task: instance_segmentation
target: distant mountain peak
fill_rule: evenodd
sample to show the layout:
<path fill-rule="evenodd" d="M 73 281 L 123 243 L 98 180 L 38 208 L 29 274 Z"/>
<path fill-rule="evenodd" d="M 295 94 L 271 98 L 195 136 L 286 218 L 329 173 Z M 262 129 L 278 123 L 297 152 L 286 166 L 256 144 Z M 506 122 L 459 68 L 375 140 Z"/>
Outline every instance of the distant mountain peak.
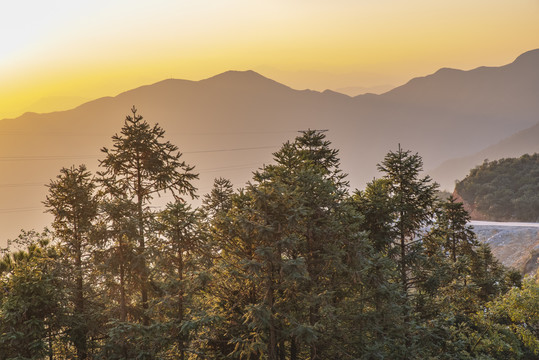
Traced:
<path fill-rule="evenodd" d="M 436 71 L 433 75 L 440 74 L 450 74 L 460 72 L 464 72 L 463 70 L 452 68 L 447 67 L 443 67 Z"/>
<path fill-rule="evenodd" d="M 200 81 L 200 83 L 212 84 L 219 86 L 249 87 L 253 88 L 254 87 L 258 88 L 263 87 L 276 87 L 286 89 L 290 89 L 289 87 L 266 77 L 252 70 L 240 71 L 234 70 L 230 70 L 214 76 Z"/>
<path fill-rule="evenodd" d="M 522 63 L 539 64 L 539 49 L 535 49 L 526 52 L 517 57 L 513 63 L 517 63 L 521 64 Z"/>
<path fill-rule="evenodd" d="M 239 71 L 237 70 L 229 70 L 201 81 L 229 80 L 240 80 L 257 81 L 262 80 L 276 82 L 252 70 Z"/>

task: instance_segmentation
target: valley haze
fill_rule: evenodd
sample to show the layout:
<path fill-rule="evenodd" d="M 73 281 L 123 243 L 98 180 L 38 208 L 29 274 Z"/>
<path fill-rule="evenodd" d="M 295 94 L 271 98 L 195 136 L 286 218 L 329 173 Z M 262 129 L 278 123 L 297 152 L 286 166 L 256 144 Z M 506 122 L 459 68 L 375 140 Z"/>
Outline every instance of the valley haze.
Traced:
<path fill-rule="evenodd" d="M 252 171 L 272 161 L 272 154 L 283 142 L 294 139 L 300 129 L 330 129 L 326 136 L 340 152 L 343 171 L 349 174 L 351 189 L 360 188 L 379 175 L 376 166 L 389 150 L 395 150 L 398 144 L 423 156 L 426 171 L 446 190 L 452 191 L 455 180 L 463 178 L 470 169 L 484 160 L 539 152 L 539 49 L 523 53 L 512 63 L 498 67 L 482 67 L 467 71 L 445 68 L 427 76 L 413 79 L 404 85 L 379 95 L 366 94 L 353 97 L 332 91 L 296 90 L 253 71 L 229 71 L 201 81 L 170 79 L 124 92 L 116 96 L 97 99 L 69 110 L 42 114 L 26 113 L 18 118 L 0 120 L 0 242 L 3 246 L 7 239 L 16 237 L 20 229 L 40 229 L 52 220 L 44 211 L 43 201 L 47 192 L 45 185 L 59 173 L 60 168 L 85 163 L 94 173 L 102 156 L 100 148 L 111 145 L 111 136 L 119 131 L 132 106 L 150 123 L 158 123 L 166 130 L 165 139 L 178 146 L 184 154 L 183 158 L 200 173 L 199 195 L 208 192 L 215 177 L 228 177 L 236 187 L 241 187 L 250 179 Z"/>

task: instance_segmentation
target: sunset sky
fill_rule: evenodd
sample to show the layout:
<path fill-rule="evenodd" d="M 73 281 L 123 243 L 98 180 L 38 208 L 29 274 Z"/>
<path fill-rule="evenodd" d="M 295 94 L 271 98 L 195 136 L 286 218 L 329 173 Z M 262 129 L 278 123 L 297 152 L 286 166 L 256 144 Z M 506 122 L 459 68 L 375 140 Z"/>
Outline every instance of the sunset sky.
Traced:
<path fill-rule="evenodd" d="M 70 0 L 22 0 L 5 2 L 0 5 L 0 118 L 15 117 L 26 111 L 50 111 L 57 107 L 73 106 L 86 100 L 118 93 L 135 87 L 169 78 L 199 80 L 230 69 L 241 70 L 253 69 L 268 77 L 298 89 L 309 88 L 319 90 L 359 86 L 400 85 L 413 77 L 429 74 L 441 67 L 468 69 L 483 65 L 497 66 L 512 62 L 520 53 L 539 47 L 539 0 L 461 0 L 443 1 L 421 0 L 227 0 L 155 0 L 149 1 L 115 0 L 76 1 Z"/>

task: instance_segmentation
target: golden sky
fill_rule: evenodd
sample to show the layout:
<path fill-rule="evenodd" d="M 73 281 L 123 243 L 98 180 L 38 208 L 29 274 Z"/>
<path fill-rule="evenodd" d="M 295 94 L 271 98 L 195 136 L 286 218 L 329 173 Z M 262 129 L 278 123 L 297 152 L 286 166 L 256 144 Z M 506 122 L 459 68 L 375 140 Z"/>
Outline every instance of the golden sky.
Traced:
<path fill-rule="evenodd" d="M 449 1 L 413 0 L 155 0 L 148 1 L 122 0 L 74 1 L 70 0 L 19 0 L 0 4 L 0 118 L 15 117 L 26 111 L 48 111 L 77 104 L 98 97 L 117 94 L 128 89 L 170 78 L 198 80 L 228 70 L 254 70 L 297 89 L 309 88 L 319 90 L 359 86 L 400 85 L 413 77 L 429 74 L 441 67 L 469 69 L 479 66 L 499 66 L 510 62 L 521 53 L 539 47 L 539 0 L 453 0 Z"/>

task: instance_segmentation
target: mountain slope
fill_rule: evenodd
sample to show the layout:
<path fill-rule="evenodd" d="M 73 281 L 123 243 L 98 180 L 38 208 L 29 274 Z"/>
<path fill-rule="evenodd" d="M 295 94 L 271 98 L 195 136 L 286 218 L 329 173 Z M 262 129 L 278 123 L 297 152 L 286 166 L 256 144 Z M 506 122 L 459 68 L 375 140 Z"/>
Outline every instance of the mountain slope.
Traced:
<path fill-rule="evenodd" d="M 230 177 L 236 186 L 242 186 L 254 169 L 271 160 L 271 155 L 283 142 L 293 138 L 302 129 L 329 129 L 328 137 L 341 152 L 343 171 L 350 173 L 351 186 L 360 187 L 377 175 L 376 166 L 390 149 L 395 149 L 400 142 L 403 147 L 419 152 L 425 159 L 425 169 L 431 169 L 446 160 L 471 154 L 537 122 L 539 87 L 536 70 L 539 66 L 539 51 L 524 54 L 513 63 L 499 68 L 485 68 L 459 73 L 458 77 L 448 76 L 445 70 L 421 79 L 416 79 L 386 94 L 351 97 L 330 91 L 295 90 L 250 71 L 242 72 L 230 71 L 202 81 L 167 80 L 128 91 L 113 97 L 106 97 L 86 103 L 72 110 L 43 114 L 27 113 L 17 119 L 0 120 L 0 240 L 15 236 L 19 228 L 42 227 L 49 220 L 41 214 L 46 189 L 43 185 L 55 176 L 62 166 L 85 163 L 94 171 L 97 167 L 101 147 L 111 145 L 111 136 L 121 128 L 124 118 L 134 104 L 150 123 L 157 122 L 166 130 L 166 138 L 179 147 L 188 163 L 194 164 L 201 173 L 201 180 L 198 184 L 202 193 L 209 190 L 214 176 Z M 468 91 L 480 77 L 485 84 Z M 504 84 L 511 87 L 511 93 L 501 89 Z M 466 97 L 459 93 L 466 90 Z"/>
<path fill-rule="evenodd" d="M 499 67 L 482 67 L 468 71 L 449 69 L 442 69 L 435 73 L 426 77 L 413 79 L 408 83 L 385 94 L 381 95 L 383 107 L 388 109 L 395 108 L 399 110 L 394 119 L 416 125 L 412 131 L 418 132 L 415 138 L 420 143 L 430 139 L 420 140 L 424 135 L 433 136 L 430 151 L 434 151 L 437 160 L 441 160 L 437 152 L 446 154 L 453 153 L 455 158 L 477 152 L 519 131 L 535 125 L 539 120 L 539 62 L 539 48 L 520 55 L 513 63 Z M 446 148 L 449 143 L 454 149 Z M 417 125 L 423 126 L 419 132 Z M 441 132 L 437 134 L 434 128 Z M 430 132 L 426 128 L 433 128 Z"/>
<path fill-rule="evenodd" d="M 494 255 L 506 266 L 517 270 L 524 275 L 534 276 L 537 272 L 539 268 L 539 229 L 536 224 L 516 223 L 472 222 L 474 230 L 479 240 L 489 245 Z"/>
<path fill-rule="evenodd" d="M 389 91 L 385 96 L 398 101 L 426 106 L 435 106 L 441 108 L 452 109 L 458 107 L 465 111 L 479 114 L 489 112 L 489 106 L 504 108 L 520 114 L 526 113 L 526 109 L 521 107 L 536 95 L 539 88 L 539 48 L 522 54 L 510 64 L 499 67 L 481 67 L 468 71 L 446 68 L 440 69 L 434 74 L 419 78 L 412 79 L 407 84 Z M 513 99 L 515 91 L 522 96 L 518 99 Z M 498 100 L 505 98 L 509 99 L 499 104 Z"/>
<path fill-rule="evenodd" d="M 510 136 L 495 144 L 469 156 L 446 161 L 436 168 L 431 171 L 431 175 L 437 179 L 447 179 L 443 186 L 448 189 L 453 188 L 456 180 L 461 180 L 466 176 L 470 169 L 483 163 L 484 160 L 492 160 L 511 157 L 519 157 L 524 154 L 530 154 L 539 153 L 539 123 L 536 125 Z M 537 117 L 539 121 L 539 113 Z"/>

